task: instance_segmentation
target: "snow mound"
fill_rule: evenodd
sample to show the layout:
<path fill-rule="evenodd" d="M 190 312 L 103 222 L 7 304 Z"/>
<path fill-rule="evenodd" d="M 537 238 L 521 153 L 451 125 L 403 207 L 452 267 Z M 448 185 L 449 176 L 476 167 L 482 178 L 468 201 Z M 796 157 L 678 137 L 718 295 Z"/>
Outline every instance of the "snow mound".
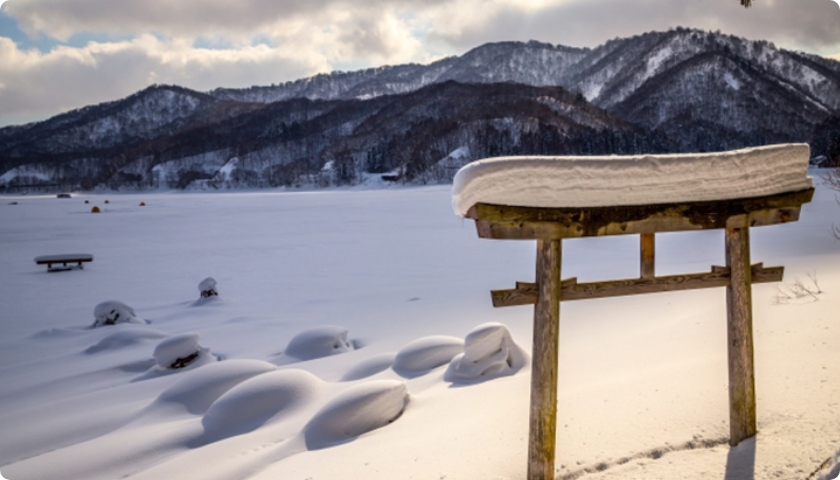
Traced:
<path fill-rule="evenodd" d="M 206 365 L 189 372 L 161 393 L 155 402 L 162 403 L 171 403 L 183 405 L 191 413 L 196 414 L 205 412 L 218 398 L 236 385 L 252 377 L 277 370 L 273 364 L 258 360 L 235 359 Z"/>
<path fill-rule="evenodd" d="M 216 288 L 217 284 L 216 280 L 211 277 L 207 277 L 198 284 L 198 289 L 201 293 L 201 298 L 207 298 L 215 296 L 219 296 Z"/>
<path fill-rule="evenodd" d="M 303 432 L 306 445 L 309 450 L 319 449 L 346 442 L 367 432 L 380 428 L 393 422 L 402 414 L 409 400 L 409 393 L 405 383 L 397 380 L 376 380 L 353 386 L 335 397 L 316 414 L 304 428 Z"/>
<path fill-rule="evenodd" d="M 135 345 L 147 340 L 156 340 L 167 337 L 166 333 L 160 331 L 132 325 L 126 325 L 124 329 L 108 335 L 95 344 L 86 349 L 84 353 L 93 354 L 109 350 L 113 350 L 130 346 Z"/>
<path fill-rule="evenodd" d="M 515 343 L 509 330 L 504 325 L 497 323 L 489 323 L 478 326 L 465 337 L 464 351 L 451 361 L 445 377 L 448 381 L 488 379 L 514 374 L 528 363 L 528 355 L 520 346 Z"/>
<path fill-rule="evenodd" d="M 167 338 L 159 343 L 155 349 L 153 355 L 159 367 L 166 369 L 179 369 L 185 367 L 195 360 L 203 353 L 209 354 L 209 349 L 199 346 L 200 336 L 198 333 L 184 333 Z"/>
<path fill-rule="evenodd" d="M 398 352 L 393 364 L 393 370 L 400 374 L 413 374 L 422 373 L 449 363 L 457 355 L 463 352 L 464 341 L 455 337 L 438 335 L 425 337 L 412 341 Z"/>
<path fill-rule="evenodd" d="M 786 144 L 704 154 L 568 157 L 505 157 L 480 160 L 466 165 L 455 176 L 452 192 L 454 211 L 464 217 L 470 208 L 477 203 L 548 208 L 614 206 L 693 202 L 756 197 L 805 190 L 813 187 L 813 181 L 807 175 L 810 153 L 808 144 Z"/>
<path fill-rule="evenodd" d="M 313 401 L 323 389 L 324 382 L 311 373 L 296 368 L 265 373 L 251 378 L 235 386 L 220 397 L 209 407 L 202 420 L 206 434 L 216 437 L 227 437 L 252 431 L 270 420 L 293 413 L 301 406 Z"/>
<path fill-rule="evenodd" d="M 348 330 L 345 328 L 337 326 L 321 326 L 304 331 L 295 336 L 289 343 L 284 353 L 289 356 L 302 360 L 309 360 L 328 356 L 347 352 L 353 350 L 355 346 L 347 340 Z"/>
<path fill-rule="evenodd" d="M 100 303 L 94 308 L 94 313 L 95 321 L 92 327 L 99 327 L 109 325 L 113 325 L 125 323 L 142 324 L 148 324 L 148 322 L 137 317 L 134 311 L 131 307 L 120 301 L 113 300 Z"/>
<path fill-rule="evenodd" d="M 390 368 L 393 364 L 397 353 L 390 352 L 376 355 L 361 362 L 349 370 L 341 377 L 340 381 L 353 381 L 369 377 Z"/>

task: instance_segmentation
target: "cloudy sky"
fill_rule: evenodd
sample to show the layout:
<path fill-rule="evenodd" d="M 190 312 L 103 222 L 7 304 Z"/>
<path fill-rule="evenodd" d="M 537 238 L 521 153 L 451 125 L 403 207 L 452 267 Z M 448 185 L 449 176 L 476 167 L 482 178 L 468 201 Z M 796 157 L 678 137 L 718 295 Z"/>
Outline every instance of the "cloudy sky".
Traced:
<path fill-rule="evenodd" d="M 679 26 L 694 27 L 776 42 L 777 46 L 840 58 L 840 7 L 831 0 L 754 0 L 754 6 L 746 10 L 735 0 L 354 0 L 7 0 L 0 7 L 0 126 L 44 119 L 60 112 L 90 104 L 121 98 L 154 83 L 177 84 L 200 90 L 278 83 L 319 73 L 409 62 L 425 63 L 450 55 L 458 55 L 485 42 L 532 39 L 558 44 L 595 47 L 608 39 Z"/>

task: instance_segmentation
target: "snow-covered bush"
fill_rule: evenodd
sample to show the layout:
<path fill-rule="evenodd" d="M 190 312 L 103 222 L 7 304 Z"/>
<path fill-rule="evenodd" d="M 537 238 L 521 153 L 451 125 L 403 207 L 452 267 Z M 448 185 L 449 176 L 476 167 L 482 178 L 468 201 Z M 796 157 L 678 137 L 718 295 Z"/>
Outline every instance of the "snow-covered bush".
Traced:
<path fill-rule="evenodd" d="M 479 326 L 472 330 L 465 339 L 464 352 L 455 357 L 451 362 L 446 374 L 446 379 L 451 381 L 460 380 L 482 380 L 502 376 L 511 375 L 527 364 L 528 357 L 526 352 L 518 345 L 514 341 L 510 332 L 505 325 L 497 323 L 488 323 Z"/>
<path fill-rule="evenodd" d="M 398 352 L 393 364 L 393 370 L 404 376 L 412 376 L 423 373 L 448 363 L 464 349 L 464 341 L 459 338 L 448 336 L 438 335 L 420 338 L 409 343 Z"/>
<path fill-rule="evenodd" d="M 235 386 L 218 398 L 209 408 L 201 420 L 206 434 L 216 437 L 226 437 L 254 430 L 267 422 L 292 415 L 310 403 L 317 399 L 324 387 L 324 382 L 310 372 L 297 369 L 284 369 L 255 376 Z"/>
<path fill-rule="evenodd" d="M 300 360 L 309 360 L 328 356 L 347 352 L 353 350 L 354 346 L 351 342 L 347 340 L 348 332 L 347 328 L 336 326 L 323 326 L 307 330 L 295 336 L 289 343 L 285 351 L 285 354 Z"/>
<path fill-rule="evenodd" d="M 215 279 L 211 277 L 207 277 L 199 283 L 198 288 L 201 293 L 200 294 L 201 298 L 207 298 L 215 296 L 219 296 L 216 287 L 217 283 Z"/>
<path fill-rule="evenodd" d="M 304 428 L 303 432 L 307 448 L 311 450 L 319 449 L 346 442 L 367 432 L 386 426 L 400 417 L 409 401 L 409 393 L 405 382 L 393 380 L 377 380 L 354 386 L 337 395 L 316 414 Z"/>
<path fill-rule="evenodd" d="M 176 404 L 181 405 L 189 412 L 193 414 L 203 414 L 220 397 L 235 386 L 250 378 L 276 370 L 276 366 L 266 361 L 246 359 L 232 359 L 222 362 L 211 363 L 201 368 L 185 373 L 182 378 L 167 388 L 161 393 L 156 401 L 157 404 Z"/>
<path fill-rule="evenodd" d="M 131 307 L 120 301 L 113 300 L 103 302 L 97 305 L 94 309 L 94 314 L 95 320 L 93 327 L 99 327 L 124 323 L 147 324 L 150 323 L 137 317 L 134 311 Z"/>
<path fill-rule="evenodd" d="M 210 355 L 209 349 L 199 346 L 200 336 L 198 333 L 185 333 L 170 337 L 162 341 L 155 349 L 153 355 L 159 367 L 166 369 L 179 369 L 190 365 L 203 354 Z"/>

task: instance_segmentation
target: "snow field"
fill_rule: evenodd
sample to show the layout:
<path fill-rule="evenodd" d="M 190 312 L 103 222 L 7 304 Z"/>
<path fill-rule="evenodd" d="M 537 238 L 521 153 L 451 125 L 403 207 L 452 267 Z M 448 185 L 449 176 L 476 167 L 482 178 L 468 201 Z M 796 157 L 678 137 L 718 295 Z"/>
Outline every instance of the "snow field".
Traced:
<path fill-rule="evenodd" d="M 208 479 L 403 478 L 524 478 L 527 443 L 529 368 L 518 366 L 517 353 L 530 350 L 531 308 L 492 309 L 488 291 L 534 279 L 534 244 L 477 240 L 473 224 L 451 215 L 449 188 L 420 188 L 388 191 L 144 195 L 146 208 L 138 209 L 139 195 L 110 195 L 111 205 L 99 216 L 88 215 L 80 196 L 76 205 L 49 198 L 17 197 L 18 206 L 0 208 L 0 425 L 0 469 L 6 478 L 204 478 Z M 816 301 L 773 304 L 774 285 L 754 287 L 759 434 L 756 442 L 731 451 L 722 441 L 728 434 L 724 295 L 721 289 L 563 304 L 561 312 L 558 418 L 558 475 L 582 478 L 726 478 L 727 472 L 752 471 L 755 478 L 805 478 L 840 450 L 840 428 L 837 293 L 840 289 L 840 245 L 827 231 L 839 217 L 833 193 L 819 188 L 814 202 L 804 208 L 801 222 L 753 230 L 753 261 L 785 265 L 788 283 L 816 271 L 822 292 Z M 638 275 L 638 238 L 618 237 L 566 242 L 563 274 L 589 281 Z M 659 236 L 657 240 L 658 274 L 701 271 L 723 262 L 722 233 L 704 232 Z M 223 361 L 161 372 L 152 353 L 161 340 L 192 332 Z M 326 325 L 341 325 L 324 345 L 339 339 L 354 348 L 301 361 L 286 354 L 296 336 L 314 337 Z M 151 325 L 121 324 L 89 328 L 90 309 L 104 298 L 121 298 Z M 73 250 L 92 252 L 97 258 L 86 270 L 49 274 L 33 268 L 34 256 Z M 194 303 L 196 282 L 209 272 L 224 285 L 224 298 L 201 304 Z M 396 371 L 397 358 L 425 349 L 441 353 L 426 371 L 423 354 L 415 358 L 418 372 Z M 484 382 L 451 377 L 457 370 L 485 372 Z"/>

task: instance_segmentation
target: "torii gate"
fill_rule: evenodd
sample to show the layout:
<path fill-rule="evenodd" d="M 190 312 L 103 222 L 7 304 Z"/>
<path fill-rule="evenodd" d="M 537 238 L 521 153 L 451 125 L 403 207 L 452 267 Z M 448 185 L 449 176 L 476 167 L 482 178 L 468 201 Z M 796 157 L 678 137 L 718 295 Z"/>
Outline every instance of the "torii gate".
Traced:
<path fill-rule="evenodd" d="M 515 289 L 492 291 L 494 307 L 535 305 L 533 335 L 528 474 L 528 480 L 553 480 L 555 461 L 559 311 L 560 301 L 566 301 L 726 286 L 728 329 L 730 427 L 730 445 L 734 446 L 757 433 L 754 371 L 751 284 L 782 281 L 784 267 L 766 268 L 760 263 L 751 266 L 749 228 L 798 221 L 801 205 L 811 201 L 815 190 L 811 188 L 767 196 L 714 201 L 623 206 L 549 208 L 476 203 L 463 216 L 475 220 L 479 238 L 492 239 L 537 240 L 536 283 L 517 282 Z M 640 277 L 633 279 L 578 284 L 576 278 L 561 280 L 562 239 L 627 234 L 640 234 Z M 655 233 L 725 228 L 726 266 L 711 266 L 711 272 L 659 277 L 655 276 Z"/>

